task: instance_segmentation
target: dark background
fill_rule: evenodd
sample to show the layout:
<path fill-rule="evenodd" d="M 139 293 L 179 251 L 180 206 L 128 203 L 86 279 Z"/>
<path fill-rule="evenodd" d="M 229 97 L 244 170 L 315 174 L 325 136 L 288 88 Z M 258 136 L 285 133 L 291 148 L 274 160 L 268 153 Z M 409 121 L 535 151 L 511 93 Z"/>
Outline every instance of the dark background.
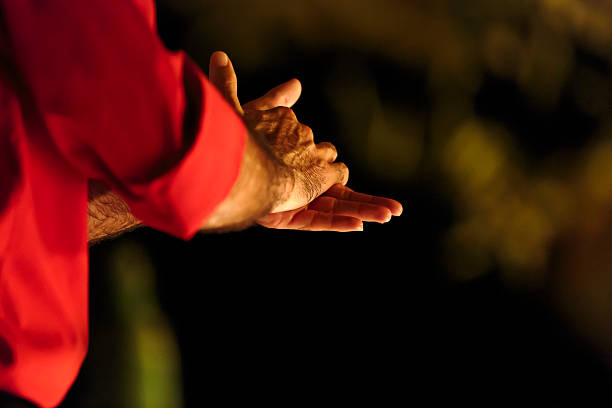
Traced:
<path fill-rule="evenodd" d="M 610 38 L 604 26 L 611 12 L 603 2 L 567 2 L 561 7 L 542 2 L 403 2 L 399 1 L 311 2 L 165 2 L 157 2 L 160 35 L 170 49 L 184 49 L 207 71 L 208 57 L 217 48 L 227 51 L 238 73 L 240 99 L 246 103 L 281 82 L 297 76 L 304 92 L 294 109 L 300 121 L 313 128 L 316 140 L 334 142 L 352 174 L 348 185 L 358 191 L 391 197 L 403 203 L 404 214 L 383 225 L 366 224 L 362 233 L 320 233 L 252 228 L 237 233 L 199 235 L 188 243 L 146 228 L 91 247 L 91 346 L 85 365 L 62 407 L 118 406 L 398 406 L 417 401 L 503 401 L 509 398 L 533 398 L 559 402 L 574 398 L 603 404 L 612 400 L 611 337 L 612 279 L 609 267 L 609 157 Z"/>

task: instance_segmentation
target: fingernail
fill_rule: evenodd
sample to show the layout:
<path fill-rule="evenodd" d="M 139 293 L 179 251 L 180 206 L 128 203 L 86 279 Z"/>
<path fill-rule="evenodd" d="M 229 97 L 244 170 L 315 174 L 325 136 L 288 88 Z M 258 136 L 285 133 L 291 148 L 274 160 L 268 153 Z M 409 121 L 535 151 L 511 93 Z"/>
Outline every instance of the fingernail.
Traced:
<path fill-rule="evenodd" d="M 228 65 L 229 59 L 227 55 L 224 52 L 218 51 L 213 55 L 213 61 L 214 65 L 221 67 L 224 67 Z"/>

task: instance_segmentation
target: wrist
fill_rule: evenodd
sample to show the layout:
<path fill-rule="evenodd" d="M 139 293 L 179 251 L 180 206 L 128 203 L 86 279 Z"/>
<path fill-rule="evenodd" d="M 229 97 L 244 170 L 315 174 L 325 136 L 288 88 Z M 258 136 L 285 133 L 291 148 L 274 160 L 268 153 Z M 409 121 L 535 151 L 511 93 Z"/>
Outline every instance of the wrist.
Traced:
<path fill-rule="evenodd" d="M 276 164 L 275 178 L 273 185 L 275 190 L 273 195 L 274 199 L 269 212 L 274 212 L 284 203 L 288 201 L 295 186 L 295 172 L 285 164 L 279 160 L 275 158 Z"/>
<path fill-rule="evenodd" d="M 295 174 L 293 170 L 276 156 L 263 136 L 255 130 L 250 130 L 251 139 L 257 147 L 264 157 L 264 166 L 268 175 L 268 187 L 266 191 L 267 204 L 265 214 L 272 212 L 288 199 L 295 186 Z"/>
<path fill-rule="evenodd" d="M 271 151 L 265 140 L 255 131 L 249 130 L 247 137 L 245 150 L 238 177 L 227 197 L 217 207 L 213 213 L 203 223 L 202 230 L 211 231 L 226 231 L 243 229 L 253 224 L 258 219 L 269 213 L 287 196 L 292 184 L 291 172 L 284 163 L 280 162 Z"/>

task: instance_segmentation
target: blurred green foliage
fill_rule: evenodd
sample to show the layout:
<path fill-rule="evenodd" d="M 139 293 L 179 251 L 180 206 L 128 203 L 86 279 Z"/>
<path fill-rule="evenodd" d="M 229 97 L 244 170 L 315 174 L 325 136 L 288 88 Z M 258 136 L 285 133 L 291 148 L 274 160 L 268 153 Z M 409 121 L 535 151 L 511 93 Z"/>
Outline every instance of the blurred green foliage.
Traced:
<path fill-rule="evenodd" d="M 111 263 L 110 268 L 113 273 L 112 281 L 115 285 L 112 292 L 118 309 L 119 323 L 124 328 L 125 346 L 131 351 L 124 360 L 133 368 L 128 371 L 123 385 L 126 395 L 125 406 L 149 408 L 178 407 L 182 406 L 182 396 L 180 366 L 180 356 L 173 332 L 158 304 L 155 286 L 155 276 L 153 267 L 143 247 L 134 242 L 125 241 L 114 250 L 110 259 Z"/>
<path fill-rule="evenodd" d="M 152 408 L 181 407 L 183 403 L 181 373 L 181 359 L 174 332 L 159 305 L 156 288 L 156 276 L 148 254 L 142 245 L 135 240 L 123 239 L 110 247 L 105 254 L 106 263 L 100 272 L 109 276 L 94 277 L 96 293 L 92 293 L 94 310 L 92 310 L 94 319 L 88 364 L 92 366 L 92 371 L 85 371 L 85 376 L 93 376 L 93 381 L 86 382 L 89 388 L 86 393 L 77 393 L 77 398 L 73 401 L 69 399 L 66 405 L 71 406 L 131 408 L 135 407 Z M 107 299 L 101 300 L 100 295 Z"/>

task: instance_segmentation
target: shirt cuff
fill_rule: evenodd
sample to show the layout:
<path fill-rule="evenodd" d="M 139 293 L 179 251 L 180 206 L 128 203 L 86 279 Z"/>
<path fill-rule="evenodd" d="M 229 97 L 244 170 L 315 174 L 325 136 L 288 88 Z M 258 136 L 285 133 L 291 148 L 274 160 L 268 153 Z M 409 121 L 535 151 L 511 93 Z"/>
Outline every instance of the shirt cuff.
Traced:
<path fill-rule="evenodd" d="M 179 162 L 169 171 L 160 177 L 150 182 L 146 188 L 147 192 L 142 199 L 126 198 L 127 203 L 134 215 L 146 225 L 186 240 L 190 239 L 202 226 L 204 221 L 227 196 L 238 177 L 246 144 L 247 130 L 241 118 L 217 90 L 200 71 L 195 69 L 196 85 L 200 87 L 201 99 L 201 107 L 199 124 L 195 139 L 191 147 Z"/>

